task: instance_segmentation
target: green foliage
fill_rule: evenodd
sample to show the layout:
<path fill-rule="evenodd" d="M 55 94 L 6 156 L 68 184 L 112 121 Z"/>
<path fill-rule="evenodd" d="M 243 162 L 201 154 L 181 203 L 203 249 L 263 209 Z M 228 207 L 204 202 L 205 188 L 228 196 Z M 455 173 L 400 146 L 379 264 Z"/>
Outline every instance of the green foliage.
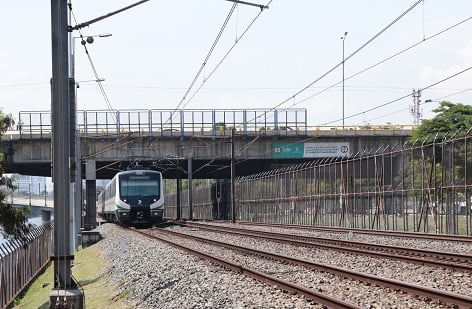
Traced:
<path fill-rule="evenodd" d="M 465 135 L 468 130 L 472 127 L 472 106 L 458 103 L 456 104 L 446 101 L 441 101 L 439 107 L 433 110 L 437 115 L 434 118 L 422 120 L 421 124 L 415 131 L 412 136 L 411 141 L 419 140 L 422 141 L 432 142 L 437 133 L 440 139 L 447 134 L 451 137 L 455 132 L 457 137 Z"/>
<path fill-rule="evenodd" d="M 9 129 L 13 128 L 13 127 L 15 124 L 15 122 L 11 114 L 4 115 L 0 109 L 0 135 L 4 135 L 2 134 Z"/>
<path fill-rule="evenodd" d="M 405 177 L 404 182 L 415 188 L 420 188 L 424 186 L 438 188 L 442 185 L 454 183 L 470 183 L 472 176 L 470 172 L 470 168 L 472 161 L 470 153 L 470 137 L 472 125 L 472 105 L 456 104 L 446 101 L 441 101 L 439 107 L 433 110 L 436 114 L 435 118 L 423 120 L 421 124 L 412 135 L 410 142 L 419 141 L 415 146 L 418 151 L 423 151 L 422 156 L 419 152 L 414 156 L 418 159 L 410 159 L 402 173 Z M 469 137 L 463 138 L 468 135 Z"/>
<path fill-rule="evenodd" d="M 7 204 L 2 201 L 0 204 L 0 223 L 2 227 L 2 235 L 7 238 L 14 238 L 26 243 L 27 239 L 26 236 L 28 235 L 31 226 L 28 222 L 27 215 L 30 213 L 31 209 L 27 207 L 21 209 L 17 209 L 13 208 L 11 204 Z M 4 192 L 0 196 L 3 201 L 4 197 Z"/>
<path fill-rule="evenodd" d="M 20 240 L 24 242 L 27 240 L 26 237 L 30 230 L 30 226 L 28 223 L 27 214 L 31 211 L 30 208 L 16 209 L 6 202 L 7 191 L 4 190 L 13 190 L 14 188 L 10 179 L 3 177 L 3 169 L 4 161 L 3 154 L 0 154 L 0 185 L 5 188 L 0 191 L 0 231 L 6 238 L 12 237 Z M 7 130 L 14 126 L 15 122 L 10 114 L 4 115 L 0 110 L 0 137 Z"/>
<path fill-rule="evenodd" d="M 177 181 L 173 179 L 167 179 L 165 182 L 165 193 L 168 194 L 172 194 L 177 192 Z M 202 187 L 206 187 L 210 184 L 208 179 L 192 179 L 192 185 L 193 189 L 194 189 Z M 186 179 L 182 179 L 182 190 L 188 190 L 188 180 Z"/>

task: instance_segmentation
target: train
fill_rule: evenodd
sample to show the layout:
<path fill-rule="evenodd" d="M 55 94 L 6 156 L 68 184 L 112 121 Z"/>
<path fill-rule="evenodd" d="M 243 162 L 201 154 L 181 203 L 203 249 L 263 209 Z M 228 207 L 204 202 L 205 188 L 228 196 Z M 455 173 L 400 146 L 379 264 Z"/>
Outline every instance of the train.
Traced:
<path fill-rule="evenodd" d="M 158 171 L 143 169 L 136 169 L 126 171 L 118 172 L 99 195 L 97 199 L 97 214 L 102 217 L 105 221 L 112 222 L 117 222 L 128 225 L 139 225 L 159 223 L 163 221 L 164 203 L 164 185 L 162 173 Z"/>

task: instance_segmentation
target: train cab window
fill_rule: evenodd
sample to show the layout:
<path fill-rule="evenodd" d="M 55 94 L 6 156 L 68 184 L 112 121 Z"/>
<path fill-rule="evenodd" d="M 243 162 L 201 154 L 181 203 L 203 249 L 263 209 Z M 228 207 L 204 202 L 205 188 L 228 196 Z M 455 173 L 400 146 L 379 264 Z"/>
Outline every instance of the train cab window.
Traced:
<path fill-rule="evenodd" d="M 160 194 L 160 180 L 159 176 L 149 175 L 120 175 L 120 194 L 121 198 L 140 197 L 152 197 L 159 198 Z"/>

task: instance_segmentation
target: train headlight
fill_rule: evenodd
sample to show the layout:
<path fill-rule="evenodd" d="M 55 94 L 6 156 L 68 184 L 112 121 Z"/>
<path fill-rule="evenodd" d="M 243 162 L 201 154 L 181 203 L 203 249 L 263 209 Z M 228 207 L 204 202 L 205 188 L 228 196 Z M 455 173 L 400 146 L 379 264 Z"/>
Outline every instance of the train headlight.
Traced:
<path fill-rule="evenodd" d="M 121 218 L 129 218 L 129 211 L 125 211 L 121 210 L 117 212 L 118 217 Z"/>

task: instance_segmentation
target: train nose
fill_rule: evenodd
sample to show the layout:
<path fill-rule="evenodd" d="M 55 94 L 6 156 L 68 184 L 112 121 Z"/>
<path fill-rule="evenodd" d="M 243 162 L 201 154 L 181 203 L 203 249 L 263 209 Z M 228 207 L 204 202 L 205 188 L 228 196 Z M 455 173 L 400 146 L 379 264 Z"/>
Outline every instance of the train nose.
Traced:
<path fill-rule="evenodd" d="M 143 220 L 144 218 L 144 211 L 138 211 L 136 215 L 137 220 Z"/>

